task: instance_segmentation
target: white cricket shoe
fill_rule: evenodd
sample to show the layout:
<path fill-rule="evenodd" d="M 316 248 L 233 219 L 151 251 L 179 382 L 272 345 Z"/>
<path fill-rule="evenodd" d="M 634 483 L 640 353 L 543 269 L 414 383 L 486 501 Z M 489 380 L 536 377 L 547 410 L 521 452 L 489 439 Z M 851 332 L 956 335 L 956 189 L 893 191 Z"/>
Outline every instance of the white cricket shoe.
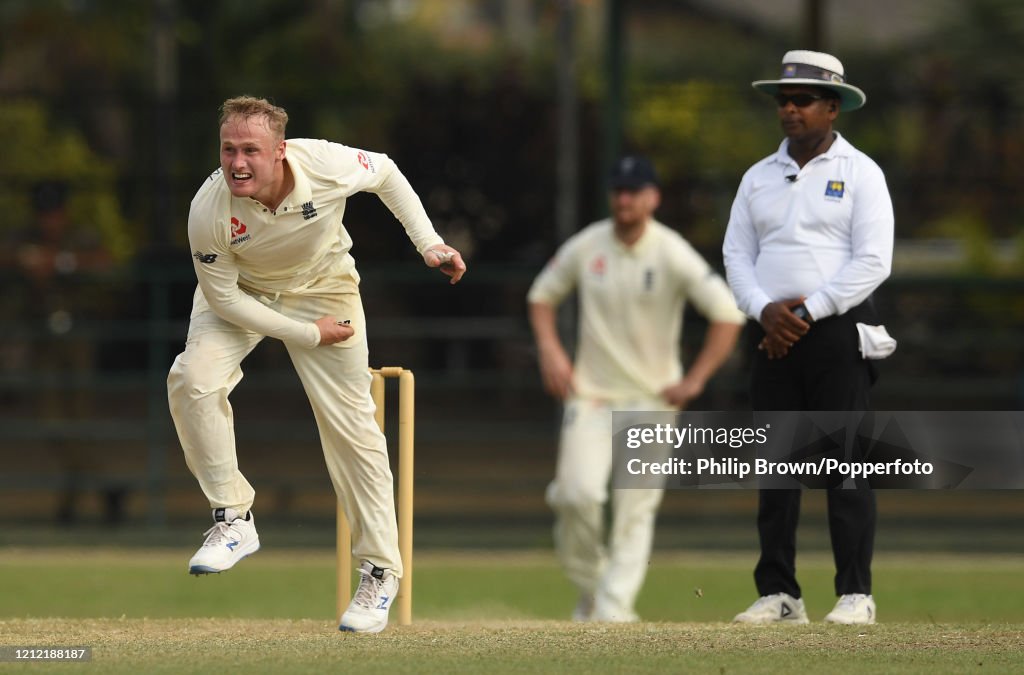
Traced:
<path fill-rule="evenodd" d="M 368 561 L 362 561 L 359 568 L 361 577 L 359 585 L 351 602 L 340 619 L 339 631 L 375 633 L 382 631 L 387 625 L 389 609 L 398 591 L 399 579 L 388 570 L 377 567 Z"/>
<path fill-rule="evenodd" d="M 787 593 L 777 593 L 761 597 L 746 610 L 735 617 L 733 621 L 737 623 L 761 624 L 776 623 L 782 623 L 805 624 L 809 623 L 803 600 L 794 598 Z"/>
<path fill-rule="evenodd" d="M 845 594 L 840 597 L 834 609 L 825 617 L 824 621 L 832 623 L 854 625 L 868 625 L 875 624 L 876 618 L 876 606 L 872 595 L 859 594 Z"/>
<path fill-rule="evenodd" d="M 639 621 L 639 617 L 631 608 L 623 607 L 619 603 L 611 600 L 599 591 L 595 598 L 594 607 L 590 616 L 591 621 L 610 623 L 633 623 Z"/>
<path fill-rule="evenodd" d="M 606 608 L 604 609 L 595 609 L 591 616 L 590 621 L 610 623 L 632 623 L 639 622 L 639 616 L 634 612 L 630 610 L 611 610 Z"/>
<path fill-rule="evenodd" d="M 259 550 L 259 539 L 254 524 L 254 518 L 251 511 L 243 516 L 234 509 L 228 508 L 218 508 L 213 511 L 215 525 L 205 532 L 206 540 L 189 562 L 189 573 L 195 575 L 218 573 L 228 570 L 240 560 Z"/>

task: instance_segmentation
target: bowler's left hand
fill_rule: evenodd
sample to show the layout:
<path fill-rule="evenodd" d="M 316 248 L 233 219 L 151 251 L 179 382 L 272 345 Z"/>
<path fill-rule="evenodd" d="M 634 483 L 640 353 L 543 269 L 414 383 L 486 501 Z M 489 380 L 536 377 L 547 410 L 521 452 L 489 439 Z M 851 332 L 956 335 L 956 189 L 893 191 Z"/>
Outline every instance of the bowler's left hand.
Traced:
<path fill-rule="evenodd" d="M 450 283 L 455 284 L 461 279 L 467 269 L 466 265 L 462 258 L 461 254 L 455 249 L 449 246 L 442 244 L 427 250 L 423 255 L 424 261 L 427 266 L 433 268 L 440 268 L 442 272 L 450 278 Z"/>

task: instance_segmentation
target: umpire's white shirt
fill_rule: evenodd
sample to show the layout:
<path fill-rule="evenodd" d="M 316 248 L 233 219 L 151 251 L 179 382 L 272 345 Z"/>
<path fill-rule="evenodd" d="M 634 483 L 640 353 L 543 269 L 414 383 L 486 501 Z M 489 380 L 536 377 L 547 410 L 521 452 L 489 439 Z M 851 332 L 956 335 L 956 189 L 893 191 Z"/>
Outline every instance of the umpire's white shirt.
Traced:
<path fill-rule="evenodd" d="M 350 250 L 353 242 L 342 221 L 348 196 L 362 191 L 376 193 L 403 225 L 420 254 L 441 242 L 416 194 L 390 157 L 323 140 L 289 139 L 286 146 L 286 161 L 295 179 L 293 190 L 274 212 L 254 199 L 232 196 L 218 168 L 194 196 L 189 214 L 188 233 L 198 284 L 192 317 L 211 307 L 221 318 L 253 332 L 310 347 L 319 345 L 319 330 L 313 323 L 297 321 L 267 307 L 259 298 L 272 299 L 287 293 L 317 295 L 358 292 L 359 279 Z"/>
<path fill-rule="evenodd" d="M 783 141 L 777 152 L 752 166 L 743 177 L 731 211 L 723 251 L 728 280 L 740 308 L 756 321 L 770 302 L 806 296 L 805 306 L 815 320 L 843 313 L 863 302 L 890 274 L 895 226 L 892 205 L 883 173 L 875 162 L 836 133 L 830 150 L 812 159 L 801 169 L 788 153 L 788 139 Z"/>
<path fill-rule="evenodd" d="M 658 398 L 662 390 L 681 379 L 680 342 L 683 310 L 689 298 L 709 321 L 745 323 L 724 281 L 679 234 L 654 219 L 649 220 L 639 241 L 627 247 L 615 235 L 611 219 L 593 223 L 566 241 L 534 282 L 527 300 L 557 306 L 574 288 L 578 290 L 580 309 L 578 347 L 575 362 L 575 390 L 579 396 L 615 401 Z"/>

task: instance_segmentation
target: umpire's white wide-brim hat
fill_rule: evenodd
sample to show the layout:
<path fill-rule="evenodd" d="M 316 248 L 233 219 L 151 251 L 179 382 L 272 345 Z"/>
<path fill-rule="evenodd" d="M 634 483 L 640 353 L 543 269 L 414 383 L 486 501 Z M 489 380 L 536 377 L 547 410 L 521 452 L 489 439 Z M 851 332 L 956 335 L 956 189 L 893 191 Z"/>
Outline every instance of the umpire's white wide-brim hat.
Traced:
<path fill-rule="evenodd" d="M 803 50 L 794 50 L 786 53 L 782 60 L 782 72 L 780 79 L 755 81 L 751 85 L 757 90 L 770 95 L 778 93 L 780 85 L 808 85 L 825 88 L 835 92 L 840 98 L 840 111 L 856 110 L 866 103 L 866 95 L 861 89 L 846 83 L 845 73 L 842 63 L 835 57 L 825 53 Z"/>

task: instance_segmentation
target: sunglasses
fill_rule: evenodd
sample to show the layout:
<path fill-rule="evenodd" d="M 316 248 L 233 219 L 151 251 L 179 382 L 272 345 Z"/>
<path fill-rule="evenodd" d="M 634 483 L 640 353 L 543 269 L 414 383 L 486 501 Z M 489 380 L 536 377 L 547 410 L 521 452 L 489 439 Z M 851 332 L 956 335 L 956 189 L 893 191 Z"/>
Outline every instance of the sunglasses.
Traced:
<path fill-rule="evenodd" d="M 785 94 L 779 93 L 774 95 L 774 98 L 780 108 L 784 107 L 792 102 L 796 107 L 801 108 L 807 107 L 816 101 L 828 98 L 824 96 L 816 94 L 807 93 Z"/>

